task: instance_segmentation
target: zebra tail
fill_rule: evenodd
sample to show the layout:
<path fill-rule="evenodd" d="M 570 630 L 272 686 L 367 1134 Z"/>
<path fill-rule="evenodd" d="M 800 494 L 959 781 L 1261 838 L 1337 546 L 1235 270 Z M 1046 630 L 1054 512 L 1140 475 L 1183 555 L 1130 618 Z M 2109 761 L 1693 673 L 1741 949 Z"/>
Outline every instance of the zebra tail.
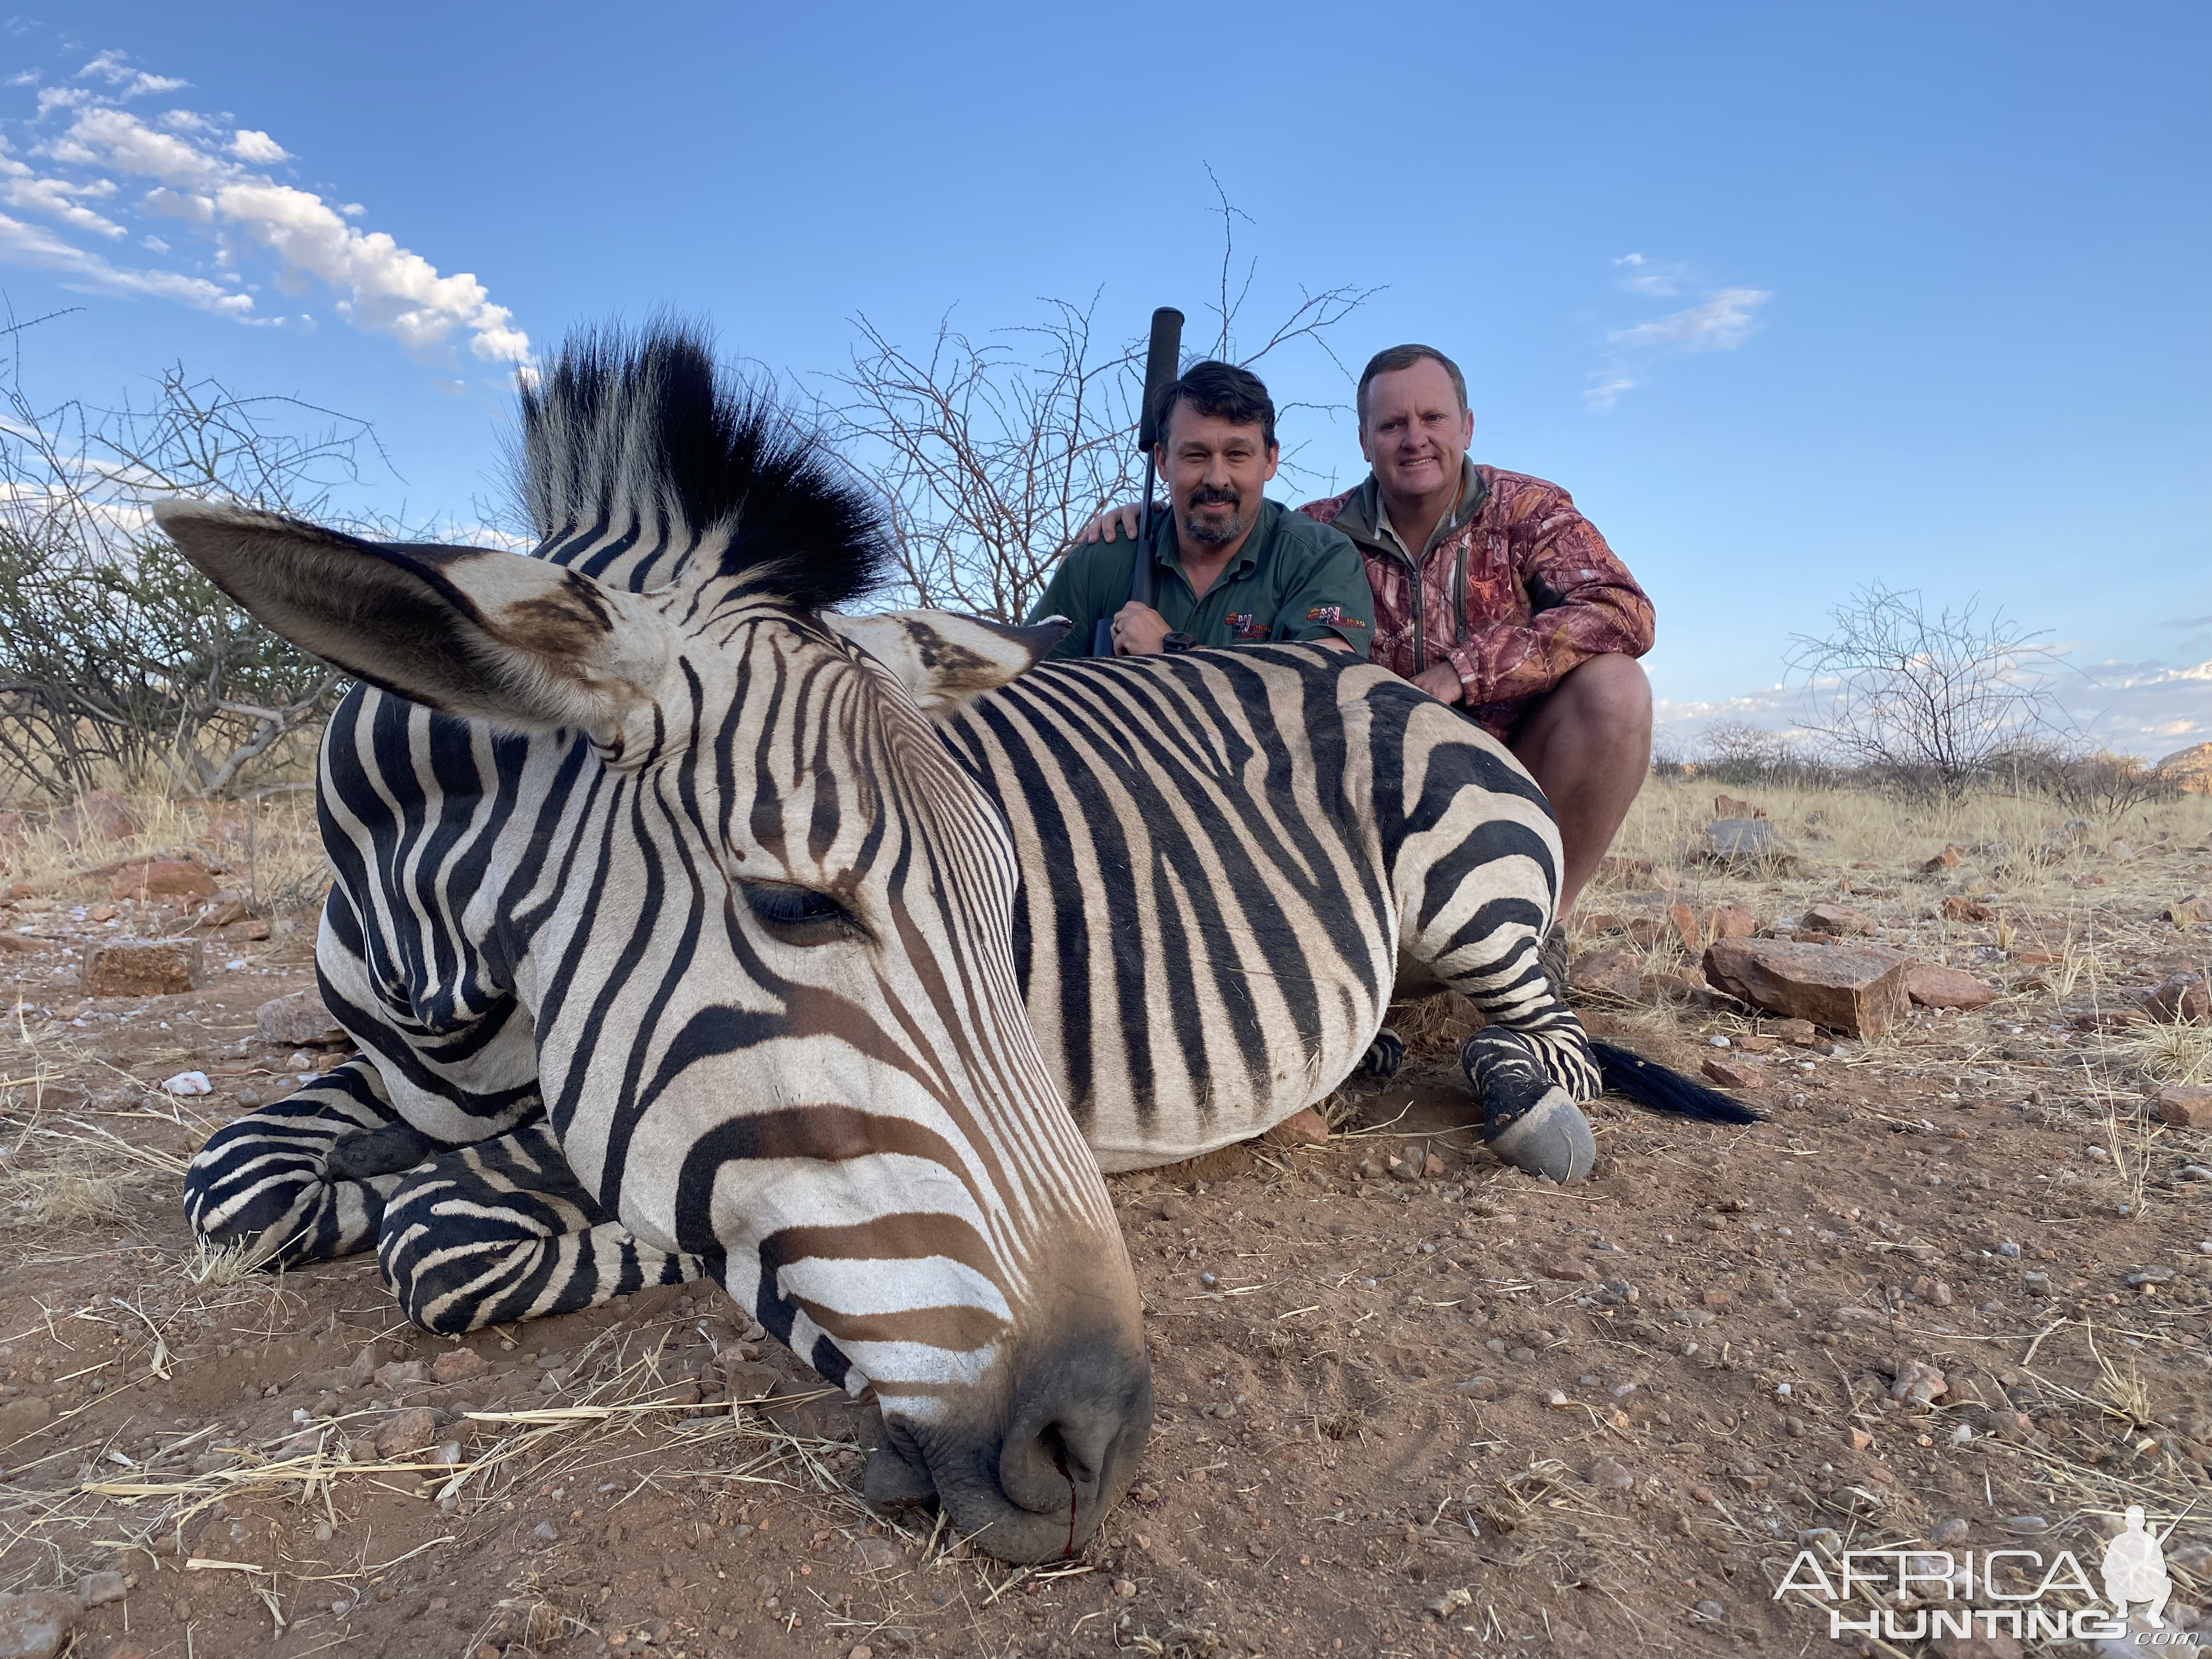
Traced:
<path fill-rule="evenodd" d="M 1605 1087 L 1648 1109 L 1713 1123 L 1744 1125 L 1763 1121 L 1760 1115 L 1728 1096 L 1618 1046 L 1592 1039 L 1590 1047 L 1599 1062 Z"/>

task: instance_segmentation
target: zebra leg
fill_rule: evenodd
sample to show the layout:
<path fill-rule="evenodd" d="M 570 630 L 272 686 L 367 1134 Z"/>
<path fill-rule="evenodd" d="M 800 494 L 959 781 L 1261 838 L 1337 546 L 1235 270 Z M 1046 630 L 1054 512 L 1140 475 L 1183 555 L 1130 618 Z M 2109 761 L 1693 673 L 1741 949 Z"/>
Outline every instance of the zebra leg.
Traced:
<path fill-rule="evenodd" d="M 1587 1176 L 1595 1160 L 1595 1138 L 1579 1105 L 1602 1092 L 1602 1077 L 1585 1030 L 1549 979 L 1542 957 L 1544 936 L 1533 927 L 1510 922 L 1466 940 L 1428 965 L 1447 985 L 1474 1000 L 1486 1024 L 1462 1043 L 1461 1063 L 1485 1109 L 1485 1140 L 1501 1158 L 1530 1173 L 1565 1183 Z"/>
<path fill-rule="evenodd" d="M 1403 1038 L 1394 1030 L 1386 1026 L 1378 1030 L 1358 1068 L 1361 1075 L 1379 1079 L 1391 1079 L 1402 1068 L 1406 1052 Z"/>
<path fill-rule="evenodd" d="M 608 1216 L 572 1174 L 549 1124 L 542 1118 L 506 1135 L 446 1153 L 404 1177 L 386 1203 L 377 1257 L 384 1277 L 410 1320 L 432 1333 L 453 1336 L 485 1326 L 579 1310 L 650 1285 L 681 1284 L 699 1278 L 708 1265 L 698 1256 L 664 1252 L 643 1243 Z"/>
<path fill-rule="evenodd" d="M 369 1059 L 358 1055 L 280 1102 L 255 1110 L 216 1132 L 192 1159 L 185 1177 L 186 1217 L 199 1238 L 220 1247 L 245 1246 L 257 1266 L 277 1267 L 345 1255 L 371 1248 L 378 1237 L 385 1201 L 403 1171 L 432 1155 L 436 1146 L 399 1120 Z"/>
<path fill-rule="evenodd" d="M 1595 1165 L 1595 1136 L 1574 1096 L 1561 1086 L 1540 1057 L 1540 1047 L 1518 1033 L 1489 1027 L 1470 1036 L 1461 1047 L 1462 1064 L 1485 1109 L 1485 1140 L 1502 1159 L 1530 1173 L 1548 1177 L 1563 1184 L 1584 1177 Z"/>

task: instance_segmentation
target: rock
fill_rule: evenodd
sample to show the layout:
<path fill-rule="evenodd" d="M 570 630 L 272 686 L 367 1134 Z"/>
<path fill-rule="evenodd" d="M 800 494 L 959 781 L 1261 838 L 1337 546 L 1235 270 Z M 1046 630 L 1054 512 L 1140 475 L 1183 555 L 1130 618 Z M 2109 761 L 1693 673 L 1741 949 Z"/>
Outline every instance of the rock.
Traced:
<path fill-rule="evenodd" d="M 41 1428 L 52 1419 L 52 1409 L 50 1401 L 37 1395 L 22 1395 L 0 1403 L 0 1444 L 4 1444 Z"/>
<path fill-rule="evenodd" d="M 1650 858 L 1608 855 L 1600 860 L 1600 875 L 1606 879 L 1619 882 L 1649 881 L 1655 874 L 1654 862 Z"/>
<path fill-rule="evenodd" d="M 256 1012 L 257 1032 L 262 1042 L 281 1046 L 334 1045 L 350 1042 L 349 1036 L 330 1014 L 318 988 L 311 988 L 263 1003 Z"/>
<path fill-rule="evenodd" d="M 2028 1272 L 2022 1274 L 2022 1287 L 2025 1293 L 2032 1297 L 2046 1297 L 2052 1294 L 2052 1285 L 2047 1274 L 2039 1272 Z"/>
<path fill-rule="evenodd" d="M 1700 1068 L 1706 1078 L 1726 1087 L 1742 1089 L 1760 1087 L 1765 1080 L 1762 1069 L 1750 1063 L 1717 1058 L 1706 1059 Z"/>
<path fill-rule="evenodd" d="M 1757 939 L 1717 940 L 1705 952 L 1703 968 L 1709 980 L 1722 991 L 1762 1008 L 1855 1036 L 1878 1036 L 1906 1018 L 1911 1006 L 1905 987 L 1909 959 L 1895 952 L 1869 946 L 1824 945 Z"/>
<path fill-rule="evenodd" d="M 550 1522 L 541 1522 L 533 1529 L 532 1535 L 541 1541 L 550 1544 L 559 1542 L 560 1534 L 556 1528 Z"/>
<path fill-rule="evenodd" d="M 391 1393 L 421 1385 L 428 1378 L 428 1367 L 421 1360 L 391 1361 L 379 1367 L 374 1374 L 374 1382 L 381 1389 Z"/>
<path fill-rule="evenodd" d="M 1968 1537 L 1971 1530 L 1970 1524 L 1962 1518 L 1952 1518 L 1945 1521 L 1935 1528 L 1930 1536 L 1930 1541 L 1939 1546 L 1946 1547 L 1961 1542 Z"/>
<path fill-rule="evenodd" d="M 2200 925 L 2212 921 L 2212 900 L 2200 896 L 2192 896 L 2175 902 L 2167 907 L 2164 915 L 2171 925 L 2184 930 L 2194 925 Z"/>
<path fill-rule="evenodd" d="M 1837 936 L 1868 934 L 1874 926 L 1868 917 L 1847 906 L 1826 902 L 1813 904 L 1801 919 L 1800 926 L 1805 931 Z"/>
<path fill-rule="evenodd" d="M 1723 793 L 1716 795 L 1714 809 L 1716 819 L 1765 820 L 1768 816 L 1765 809 Z"/>
<path fill-rule="evenodd" d="M 1570 982 L 1577 994 L 1599 993 L 1627 1004 L 1639 1003 L 1644 997 L 1640 961 L 1628 951 L 1613 950 L 1588 954 L 1574 962 L 1570 971 Z"/>
<path fill-rule="evenodd" d="M 1706 941 L 1721 939 L 1751 938 L 1757 931 L 1757 923 L 1752 910 L 1741 903 L 1731 901 L 1712 908 L 1706 912 L 1705 921 Z"/>
<path fill-rule="evenodd" d="M 375 1450 L 380 1456 L 389 1459 L 403 1458 L 437 1443 L 437 1423 L 430 1409 L 419 1407 L 398 1412 L 386 1421 L 375 1437 Z"/>
<path fill-rule="evenodd" d="M 213 1086 L 204 1072 L 191 1071 L 175 1075 L 165 1080 L 161 1085 L 164 1091 L 175 1097 L 189 1097 L 212 1094 Z"/>
<path fill-rule="evenodd" d="M 464 1347 L 452 1350 L 439 1355 L 429 1365 L 430 1379 L 438 1384 L 450 1384 L 473 1379 L 483 1374 L 487 1367 L 483 1357 L 473 1350 Z"/>
<path fill-rule="evenodd" d="M 1550 1262 L 1542 1268 L 1542 1276 L 1554 1280 L 1574 1282 L 1595 1282 L 1598 1276 L 1595 1270 L 1584 1263 L 1570 1260 Z"/>
<path fill-rule="evenodd" d="M 1722 1603 L 1710 1598 L 1700 1601 L 1695 1604 L 1694 1610 L 1700 1619 L 1708 1622 L 1719 1622 L 1725 1619 L 1726 1610 Z"/>
<path fill-rule="evenodd" d="M 1954 844 L 1947 844 L 1942 851 L 1922 864 L 1920 867 L 1923 873 L 1934 874 L 1956 868 L 1960 861 L 1960 849 Z"/>
<path fill-rule="evenodd" d="M 1268 1145 L 1285 1148 L 1326 1146 L 1329 1136 L 1328 1124 L 1312 1108 L 1302 1109 L 1269 1128 L 1261 1139 Z"/>
<path fill-rule="evenodd" d="M 1935 1400 L 1948 1392 L 1948 1379 L 1941 1370 L 1924 1361 L 1911 1360 L 1900 1366 L 1893 1382 L 1889 1397 L 1899 1401 L 1923 1407 L 1932 1406 Z"/>
<path fill-rule="evenodd" d="M 1686 951 L 1693 956 L 1700 954 L 1708 941 L 1705 936 L 1704 927 L 1695 910 L 1686 903 L 1678 902 L 1668 908 L 1668 921 L 1677 939 Z"/>
<path fill-rule="evenodd" d="M 88 952 L 80 981 L 83 994 L 96 997 L 139 997 L 182 994 L 198 988 L 205 975 L 203 945 L 196 938 L 147 941 L 118 939 L 94 945 Z"/>
<path fill-rule="evenodd" d="M 1966 1009 L 1983 1006 L 1996 1000 L 1997 989 L 1964 970 L 1916 963 L 1907 969 L 1906 989 L 1911 1000 L 1923 1006 L 1940 1009 Z"/>
<path fill-rule="evenodd" d="M 219 928 L 233 926 L 247 919 L 247 913 L 241 896 L 233 891 L 218 891 L 202 908 L 194 925 L 202 928 Z"/>
<path fill-rule="evenodd" d="M 125 866 L 112 876 L 108 896 L 118 900 L 144 900 L 155 897 L 176 897 L 198 901 L 213 898 L 216 890 L 211 878 L 194 864 L 172 860 L 149 860 Z"/>
<path fill-rule="evenodd" d="M 2212 1132 L 2212 1089 L 2173 1085 L 2162 1089 L 2153 1102 L 2159 1121 L 2169 1127 Z"/>
<path fill-rule="evenodd" d="M 77 1598 L 81 1607 L 86 1608 L 104 1605 L 125 1599 L 130 1588 L 125 1574 L 120 1571 L 105 1570 L 86 1574 L 78 1580 Z"/>
<path fill-rule="evenodd" d="M 2174 974 L 2143 996 L 2143 1012 L 2153 1020 L 2168 1023 L 2212 1021 L 2212 993 L 2208 993 L 2205 977 L 2201 972 L 2185 971 Z"/>
<path fill-rule="evenodd" d="M 57 1592 L 32 1592 L 18 1594 L 0 1594 L 0 1659 L 53 1659 L 68 1639 L 81 1609 L 74 1597 Z"/>
<path fill-rule="evenodd" d="M 1634 1475 L 1622 1464 L 1610 1456 L 1599 1456 L 1593 1461 L 1589 1478 L 1592 1485 L 1601 1489 L 1627 1491 L 1634 1486 Z"/>
<path fill-rule="evenodd" d="M 1486 1376 L 1477 1376 L 1454 1385 L 1454 1393 L 1464 1397 L 1480 1400 L 1492 1400 L 1497 1397 L 1499 1387 L 1494 1379 Z"/>
<path fill-rule="evenodd" d="M 1818 1030 L 1809 1020 L 1796 1018 L 1785 1018 L 1765 1023 L 1764 1030 L 1791 1047 L 1811 1048 L 1820 1040 Z"/>
<path fill-rule="evenodd" d="M 1704 831 L 1705 846 L 1694 855 L 1699 861 L 1732 866 L 1770 861 L 1778 864 L 1795 862 L 1794 850 L 1769 821 L 1764 818 L 1726 817 L 1710 823 Z"/>
<path fill-rule="evenodd" d="M 880 1572 L 897 1568 L 903 1559 L 902 1553 L 891 1540 L 884 1537 L 865 1535 L 853 1541 L 853 1553 L 858 1563 L 864 1570 Z"/>
<path fill-rule="evenodd" d="M 94 841 L 111 842 L 124 840 L 140 832 L 142 826 L 138 816 L 125 799 L 112 791 L 97 789 L 87 792 L 70 806 L 54 815 L 51 826 L 58 837 L 67 844 L 78 845 Z"/>
<path fill-rule="evenodd" d="M 0 933 L 0 954 L 30 954 L 46 949 L 46 942 L 30 936 L 8 933 Z"/>
<path fill-rule="evenodd" d="M 1988 906 L 1972 897 L 1956 896 L 1945 899 L 1942 907 L 1942 914 L 1944 920 L 1962 922 L 1988 922 L 1993 919 L 1993 913 Z"/>
<path fill-rule="evenodd" d="M 1872 1446 L 1872 1436 L 1863 1429 L 1854 1427 L 1848 1431 L 1847 1442 L 1850 1449 L 1854 1451 L 1864 1451 Z"/>

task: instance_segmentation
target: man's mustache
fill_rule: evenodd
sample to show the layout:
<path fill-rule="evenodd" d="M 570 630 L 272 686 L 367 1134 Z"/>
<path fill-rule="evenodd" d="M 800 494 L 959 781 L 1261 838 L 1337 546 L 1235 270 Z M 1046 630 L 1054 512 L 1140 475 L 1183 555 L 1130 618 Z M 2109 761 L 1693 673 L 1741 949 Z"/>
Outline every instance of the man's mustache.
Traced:
<path fill-rule="evenodd" d="M 1220 503 L 1234 507 L 1241 506 L 1241 492 L 1230 489 L 1210 487 L 1201 487 L 1188 498 L 1188 505 L 1194 507 L 1206 504 Z"/>

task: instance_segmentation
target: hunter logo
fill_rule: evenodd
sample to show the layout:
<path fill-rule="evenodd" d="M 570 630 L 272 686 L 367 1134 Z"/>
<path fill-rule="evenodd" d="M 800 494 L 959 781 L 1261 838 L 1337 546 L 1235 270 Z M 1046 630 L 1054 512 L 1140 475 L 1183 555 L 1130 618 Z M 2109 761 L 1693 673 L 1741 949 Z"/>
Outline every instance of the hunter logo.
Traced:
<path fill-rule="evenodd" d="M 1240 639 L 1266 639 L 1269 631 L 1268 628 L 1257 621 L 1256 613 L 1231 613 L 1227 614 L 1224 619 L 1225 626 L 1232 636 Z"/>
<path fill-rule="evenodd" d="M 2155 1629 L 2164 1629 L 2163 1612 L 2172 1589 L 2164 1559 L 2163 1536 L 2154 1536 L 2147 1530 L 2144 1509 L 2140 1505 L 2129 1505 L 2124 1513 L 2124 1528 L 2106 1546 L 2102 1562 L 2102 1576 L 2107 1595 L 2124 1620 L 2130 1602 L 2146 1602 L 2148 1622 Z"/>
<path fill-rule="evenodd" d="M 2073 1551 L 2013 1548 L 1958 1552 L 1891 1548 L 1798 1553 L 1772 1596 L 1778 1601 L 1794 1591 L 1825 1605 L 1831 1639 L 1861 1637 L 1888 1642 L 1954 1639 L 2125 1642 L 2130 1637 L 2130 1607 L 2139 1607 L 2142 1625 L 2131 1639 L 2139 1647 L 2193 1653 L 2198 1650 L 2190 1632 L 2169 1627 L 2162 1614 L 2172 1589 L 2162 1547 L 2179 1518 L 2161 1534 L 2148 1530 L 2142 1506 L 2129 1506 L 2122 1529 L 2105 1547 L 2100 1561 L 2101 1595 Z"/>

